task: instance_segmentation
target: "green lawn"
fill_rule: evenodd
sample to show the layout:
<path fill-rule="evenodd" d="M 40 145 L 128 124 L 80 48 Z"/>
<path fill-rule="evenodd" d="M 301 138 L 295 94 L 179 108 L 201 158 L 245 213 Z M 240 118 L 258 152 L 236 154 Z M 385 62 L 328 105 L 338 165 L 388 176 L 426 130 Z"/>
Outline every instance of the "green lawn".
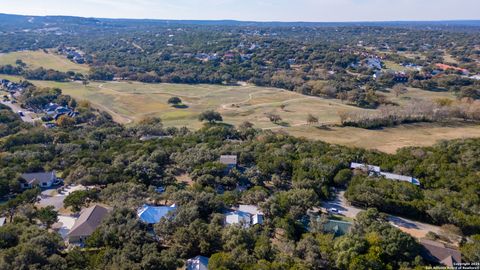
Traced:
<path fill-rule="evenodd" d="M 79 73 L 86 74 L 90 71 L 88 65 L 81 65 L 74 63 L 68 59 L 64 56 L 56 54 L 53 50 L 49 50 L 47 54 L 42 50 L 38 51 L 23 51 L 15 52 L 4 54 L 0 54 L 0 65 L 5 65 L 9 64 L 14 65 L 17 60 L 21 60 L 27 64 L 28 68 L 33 69 L 41 67 L 48 69 L 58 70 L 63 72 L 72 71 Z"/>

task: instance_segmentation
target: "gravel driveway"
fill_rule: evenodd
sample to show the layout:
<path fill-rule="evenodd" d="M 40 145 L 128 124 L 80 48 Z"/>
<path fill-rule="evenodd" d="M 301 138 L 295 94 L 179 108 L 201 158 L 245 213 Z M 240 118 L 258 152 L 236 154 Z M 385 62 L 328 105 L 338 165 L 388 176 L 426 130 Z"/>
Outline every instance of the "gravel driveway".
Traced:
<path fill-rule="evenodd" d="M 439 234 L 441 231 L 440 227 L 433 225 L 415 221 L 401 217 L 397 216 L 389 215 L 388 218 L 389 222 L 394 226 L 416 238 L 421 238 L 425 237 L 427 233 L 431 231 L 435 233 Z M 333 208 L 339 209 L 341 215 L 343 215 L 349 218 L 355 218 L 363 209 L 350 205 L 346 199 L 344 195 L 346 191 L 338 191 L 335 200 L 322 203 L 322 207 L 327 210 Z"/>

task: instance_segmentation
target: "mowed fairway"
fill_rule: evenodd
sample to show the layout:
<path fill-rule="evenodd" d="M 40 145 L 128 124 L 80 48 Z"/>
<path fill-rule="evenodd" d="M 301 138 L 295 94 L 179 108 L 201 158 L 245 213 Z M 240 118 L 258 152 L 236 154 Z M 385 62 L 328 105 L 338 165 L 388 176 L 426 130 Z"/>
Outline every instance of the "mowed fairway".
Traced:
<path fill-rule="evenodd" d="M 86 86 L 79 82 L 62 83 L 46 81 L 31 81 L 36 85 L 42 87 L 57 87 L 78 100 L 88 100 L 96 107 L 110 113 L 117 122 L 129 124 L 149 116 L 160 117 L 166 126 L 185 127 L 198 130 L 202 125 L 197 119 L 198 115 L 205 110 L 215 110 L 221 113 L 227 124 L 238 125 L 244 121 L 250 121 L 258 128 L 284 131 L 295 136 L 338 144 L 378 150 L 393 154 L 397 149 L 408 146 L 430 146 L 441 140 L 475 137 L 480 137 L 480 126 L 471 124 L 451 124 L 447 125 L 426 123 L 406 125 L 378 130 L 371 130 L 349 127 L 339 127 L 319 128 L 307 125 L 306 120 L 308 113 L 318 117 L 322 124 L 339 124 L 338 111 L 365 111 L 363 109 L 343 104 L 338 100 L 306 96 L 280 89 L 249 86 L 189 85 L 171 84 L 148 84 L 136 82 L 92 82 Z M 415 100 L 434 100 L 440 98 L 456 98 L 449 92 L 432 92 L 409 88 L 408 94 L 396 97 L 391 93 L 384 93 L 390 100 L 403 104 Z M 166 102 L 173 96 L 179 96 L 187 107 L 182 109 L 172 107 Z M 283 122 L 275 125 L 266 117 L 265 113 L 275 113 L 281 116 Z M 20 80 L 20 77 L 0 76 L 7 79 Z"/>
<path fill-rule="evenodd" d="M 325 123 L 335 124 L 339 122 L 338 111 L 343 110 L 364 110 L 343 104 L 339 101 L 307 96 L 280 89 L 249 86 L 184 85 L 176 84 L 148 84 L 136 82 L 93 82 L 85 86 L 78 82 L 61 83 L 46 81 L 32 81 L 36 86 L 61 88 L 65 94 L 70 95 L 79 100 L 87 100 L 97 107 L 107 111 L 113 116 L 116 121 L 123 123 L 130 123 L 152 116 L 160 117 L 167 126 L 198 128 L 202 125 L 197 119 L 199 114 L 206 110 L 216 110 L 222 114 L 226 123 L 238 125 L 244 121 L 250 121 L 259 128 L 272 129 L 305 125 L 307 116 L 310 112 Z M 175 96 L 180 97 L 187 107 L 182 109 L 173 107 L 168 104 L 168 99 Z M 281 125 L 271 123 L 265 113 L 275 113 L 281 116 L 282 121 Z M 286 106 L 282 109 L 281 104 Z"/>
<path fill-rule="evenodd" d="M 59 55 L 50 50 L 46 54 L 42 49 L 37 51 L 24 51 L 14 52 L 6 54 L 0 54 L 0 65 L 8 65 L 6 64 L 15 65 L 16 60 L 21 60 L 27 64 L 28 69 L 34 69 L 42 67 L 47 69 L 51 69 L 64 72 L 71 71 L 78 73 L 86 74 L 90 71 L 88 65 L 81 65 L 74 63 L 64 56 Z"/>

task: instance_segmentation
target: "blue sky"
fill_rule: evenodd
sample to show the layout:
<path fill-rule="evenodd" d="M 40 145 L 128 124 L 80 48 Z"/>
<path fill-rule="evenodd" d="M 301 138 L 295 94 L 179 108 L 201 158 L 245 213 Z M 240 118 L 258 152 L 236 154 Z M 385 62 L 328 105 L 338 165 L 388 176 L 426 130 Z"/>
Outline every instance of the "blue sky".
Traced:
<path fill-rule="evenodd" d="M 462 19 L 480 19 L 480 0 L 13 0 L 0 0 L 0 13 L 5 13 L 35 15 L 67 15 L 89 17 L 124 18 L 180 19 L 206 19 L 210 20 L 225 19 L 267 21 L 380 21 L 403 20 L 439 20 Z"/>

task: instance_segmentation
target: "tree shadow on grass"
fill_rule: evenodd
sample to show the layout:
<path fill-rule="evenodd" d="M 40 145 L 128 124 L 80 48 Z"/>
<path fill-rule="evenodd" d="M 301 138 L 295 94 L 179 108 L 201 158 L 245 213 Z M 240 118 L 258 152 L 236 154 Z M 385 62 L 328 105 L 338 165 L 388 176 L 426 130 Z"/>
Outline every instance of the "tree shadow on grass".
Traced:
<path fill-rule="evenodd" d="M 281 122 L 277 122 L 274 124 L 284 127 L 288 127 L 292 126 L 288 123 L 283 121 Z"/>
<path fill-rule="evenodd" d="M 332 131 L 332 128 L 328 126 L 324 125 L 321 125 L 314 127 L 319 130 Z"/>

